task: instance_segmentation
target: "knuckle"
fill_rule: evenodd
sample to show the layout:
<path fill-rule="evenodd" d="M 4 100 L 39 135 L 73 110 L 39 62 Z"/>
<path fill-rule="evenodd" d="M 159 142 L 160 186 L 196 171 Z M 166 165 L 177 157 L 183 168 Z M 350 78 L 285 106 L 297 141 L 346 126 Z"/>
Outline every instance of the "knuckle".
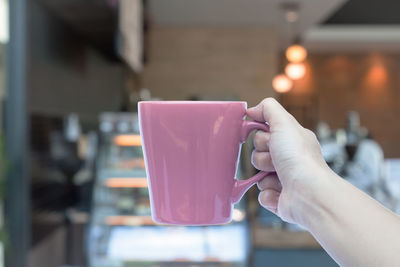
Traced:
<path fill-rule="evenodd" d="M 266 98 L 262 100 L 262 104 L 266 107 L 267 106 L 269 106 L 277 104 L 277 103 L 276 99 L 272 98 L 273 97 L 270 97 Z"/>
<path fill-rule="evenodd" d="M 316 138 L 316 136 L 314 132 L 308 129 L 305 129 L 307 134 L 309 137 Z"/>
<path fill-rule="evenodd" d="M 288 111 L 288 116 L 292 121 L 297 122 L 296 118 L 290 113 Z"/>
<path fill-rule="evenodd" d="M 291 113 L 287 112 L 288 117 L 289 121 L 291 121 L 292 124 L 299 126 L 301 126 L 299 122 L 297 120 Z"/>
<path fill-rule="evenodd" d="M 305 133 L 306 137 L 310 140 L 317 141 L 317 139 L 316 134 L 312 131 L 308 129 L 305 128 Z"/>

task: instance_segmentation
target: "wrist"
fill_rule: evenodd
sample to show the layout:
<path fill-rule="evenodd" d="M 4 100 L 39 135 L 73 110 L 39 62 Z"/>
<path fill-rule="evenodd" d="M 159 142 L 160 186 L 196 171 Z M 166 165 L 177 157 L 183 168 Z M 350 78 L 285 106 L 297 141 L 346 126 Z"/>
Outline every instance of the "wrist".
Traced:
<path fill-rule="evenodd" d="M 339 177 L 326 165 L 320 166 L 308 169 L 313 171 L 304 178 L 302 183 L 298 183 L 298 187 L 295 192 L 298 192 L 295 200 L 294 198 L 294 206 L 296 207 L 293 212 L 293 215 L 295 222 L 301 225 L 310 231 L 313 229 L 315 223 L 317 223 L 327 219 L 330 213 L 328 208 L 329 204 L 328 202 L 332 200 L 331 196 L 336 187 Z"/>

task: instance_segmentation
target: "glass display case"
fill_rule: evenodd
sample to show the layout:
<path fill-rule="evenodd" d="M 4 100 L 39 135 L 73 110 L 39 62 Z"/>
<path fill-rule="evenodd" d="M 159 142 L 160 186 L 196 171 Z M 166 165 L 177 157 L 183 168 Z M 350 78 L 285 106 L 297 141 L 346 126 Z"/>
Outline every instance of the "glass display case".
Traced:
<path fill-rule="evenodd" d="M 100 147 L 97 162 L 97 172 L 93 195 L 91 220 L 88 232 L 87 245 L 89 267 L 162 266 L 247 266 L 248 254 L 250 242 L 245 210 L 243 201 L 235 206 L 232 223 L 220 226 L 187 227 L 160 225 L 152 222 L 145 167 L 139 134 L 137 114 L 133 113 L 105 113 L 100 116 Z"/>

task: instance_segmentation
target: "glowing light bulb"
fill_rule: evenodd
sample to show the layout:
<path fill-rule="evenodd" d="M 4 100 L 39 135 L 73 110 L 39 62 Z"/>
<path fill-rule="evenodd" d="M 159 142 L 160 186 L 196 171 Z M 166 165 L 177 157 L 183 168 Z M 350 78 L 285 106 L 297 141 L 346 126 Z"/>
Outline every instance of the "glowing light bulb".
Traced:
<path fill-rule="evenodd" d="M 305 60 L 307 56 L 307 51 L 303 46 L 299 45 L 292 45 L 286 49 L 286 56 L 288 60 L 289 61 L 293 63 L 297 63 L 301 62 Z"/>
<path fill-rule="evenodd" d="M 303 78 L 306 72 L 306 69 L 304 64 L 302 63 L 291 63 L 287 65 L 285 69 L 285 73 L 290 79 L 295 80 Z"/>
<path fill-rule="evenodd" d="M 293 81 L 289 79 L 286 75 L 282 74 L 278 75 L 273 79 L 272 84 L 275 91 L 279 93 L 283 93 L 287 92 L 291 90 L 293 86 Z"/>

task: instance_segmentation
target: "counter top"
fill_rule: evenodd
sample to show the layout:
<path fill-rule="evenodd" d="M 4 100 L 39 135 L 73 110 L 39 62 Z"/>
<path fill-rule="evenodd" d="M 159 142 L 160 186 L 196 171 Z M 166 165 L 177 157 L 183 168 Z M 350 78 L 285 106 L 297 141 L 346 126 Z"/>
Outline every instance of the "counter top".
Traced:
<path fill-rule="evenodd" d="M 252 233 L 253 247 L 256 248 L 286 249 L 320 249 L 321 247 L 319 244 L 310 233 L 303 231 L 291 231 L 286 229 L 282 229 L 264 226 L 255 223 L 251 225 Z"/>

